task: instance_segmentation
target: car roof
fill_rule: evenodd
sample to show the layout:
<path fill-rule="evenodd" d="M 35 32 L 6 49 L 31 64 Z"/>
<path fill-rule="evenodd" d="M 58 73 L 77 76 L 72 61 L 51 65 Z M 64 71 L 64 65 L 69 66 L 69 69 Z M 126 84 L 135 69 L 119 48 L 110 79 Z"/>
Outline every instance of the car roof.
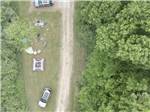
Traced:
<path fill-rule="evenodd" d="M 45 90 L 43 95 L 42 98 L 46 100 L 48 100 L 48 99 L 50 95 L 51 94 L 49 90 Z"/>

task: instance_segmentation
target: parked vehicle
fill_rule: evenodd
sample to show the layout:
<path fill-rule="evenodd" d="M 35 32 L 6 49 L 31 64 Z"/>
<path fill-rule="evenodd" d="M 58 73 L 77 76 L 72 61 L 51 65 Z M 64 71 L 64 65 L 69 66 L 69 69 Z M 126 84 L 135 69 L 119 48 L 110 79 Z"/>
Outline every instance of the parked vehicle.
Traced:
<path fill-rule="evenodd" d="M 45 88 L 42 96 L 39 101 L 38 105 L 43 108 L 45 108 L 48 100 L 51 95 L 51 89 L 49 88 Z"/>
<path fill-rule="evenodd" d="M 52 0 L 34 0 L 33 3 L 36 8 L 43 7 L 48 7 L 53 5 L 53 4 Z"/>

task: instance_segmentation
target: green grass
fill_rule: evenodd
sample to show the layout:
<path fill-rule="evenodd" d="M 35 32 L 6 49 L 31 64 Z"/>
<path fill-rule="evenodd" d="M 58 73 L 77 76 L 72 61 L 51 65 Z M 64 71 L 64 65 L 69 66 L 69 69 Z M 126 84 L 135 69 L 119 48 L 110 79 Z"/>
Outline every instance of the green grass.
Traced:
<path fill-rule="evenodd" d="M 73 74 L 71 79 L 71 83 L 70 98 L 69 108 L 67 110 L 71 112 L 79 112 L 78 96 L 79 94 L 79 84 L 81 79 L 82 71 L 83 71 L 85 67 L 85 63 L 86 55 L 85 49 L 81 44 L 80 42 L 78 33 L 79 29 L 76 28 L 79 28 L 75 25 L 77 25 L 76 23 L 75 16 L 77 17 L 77 15 L 75 15 L 74 16 L 74 46 L 73 51 L 74 49 L 74 53 L 73 56 L 74 54 L 73 63 L 74 61 L 73 68 Z M 76 14 L 76 7 L 75 9 L 75 14 Z"/>
<path fill-rule="evenodd" d="M 53 112 L 55 107 L 56 101 L 57 85 L 59 68 L 60 48 L 60 32 L 61 22 L 60 24 L 61 14 L 58 12 L 44 12 L 36 11 L 29 13 L 27 13 L 29 6 L 27 2 L 21 2 L 20 4 L 19 2 L 20 10 L 20 16 L 31 21 L 32 24 L 35 19 L 42 19 L 44 20 L 49 24 L 45 27 L 47 28 L 40 29 L 40 31 L 43 37 L 45 37 L 48 44 L 47 45 L 47 46 L 40 55 L 35 56 L 29 55 L 28 54 L 24 52 L 22 55 L 23 67 L 23 71 L 25 83 L 25 90 L 27 98 L 27 101 L 29 106 L 29 110 L 33 112 L 47 112 L 45 111 Z M 48 87 L 52 88 L 52 95 L 49 100 L 47 104 L 46 108 L 42 109 L 37 105 L 40 98 L 43 92 L 44 87 Z M 45 59 L 45 61 L 44 65 L 45 71 L 41 72 L 33 72 L 32 69 L 32 59 L 35 58 L 40 58 L 40 57 Z"/>
<path fill-rule="evenodd" d="M 18 56 L 18 64 L 19 62 L 18 67 L 19 75 L 16 81 L 17 91 L 21 93 L 19 97 L 21 97 L 23 102 L 21 103 L 26 105 L 24 105 L 26 108 L 26 110 L 29 110 L 27 101 L 27 97 L 25 95 L 25 85 L 24 74 L 22 74 L 23 72 L 23 65 L 22 56 L 21 52 Z"/>
<path fill-rule="evenodd" d="M 70 104 L 68 109 L 66 110 L 73 112 L 79 112 L 78 96 L 79 94 L 79 85 L 81 77 L 82 71 L 84 70 L 85 66 L 85 51 L 83 47 L 81 47 L 81 46 L 77 40 L 75 38 L 74 41 L 74 58 L 73 63 L 74 61 L 73 68 L 73 74 L 71 79 L 71 83 L 70 98 Z"/>

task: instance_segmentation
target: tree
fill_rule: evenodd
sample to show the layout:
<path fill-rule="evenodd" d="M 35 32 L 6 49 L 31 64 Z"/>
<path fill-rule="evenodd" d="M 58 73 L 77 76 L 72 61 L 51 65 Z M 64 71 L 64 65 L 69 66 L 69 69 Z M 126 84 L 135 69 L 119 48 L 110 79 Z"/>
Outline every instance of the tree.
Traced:
<path fill-rule="evenodd" d="M 126 63 L 121 62 L 117 60 L 113 60 L 110 58 L 104 53 L 96 49 L 95 49 L 93 53 L 92 54 L 86 69 L 84 73 L 83 72 L 83 77 L 81 81 L 80 93 L 79 97 L 80 109 L 81 112 L 86 112 L 84 111 L 91 112 L 91 111 L 98 112 L 136 112 L 134 111 L 140 112 L 144 112 L 149 110 L 150 109 L 150 105 L 149 83 L 150 79 L 148 76 L 150 72 L 145 72 L 137 70 L 137 71 L 129 66 L 133 66 Z"/>
<path fill-rule="evenodd" d="M 31 25 L 27 22 L 28 21 L 18 19 L 18 20 L 10 24 L 4 31 L 9 42 L 10 40 L 11 42 L 11 43 L 20 49 L 21 47 L 21 50 L 26 47 L 29 46 L 29 45 L 32 40 L 36 35 L 36 29 Z"/>
<path fill-rule="evenodd" d="M 86 35 L 91 36 L 96 36 L 91 38 L 96 38 L 95 41 L 96 41 L 92 51 L 93 51 L 89 56 L 86 68 L 83 73 L 80 85 L 79 101 L 80 107 L 79 107 L 81 112 L 144 112 L 148 112 L 150 109 L 150 93 L 149 89 L 150 83 L 150 68 L 149 64 L 150 60 L 150 50 L 149 52 L 150 42 L 149 38 L 150 30 L 150 22 L 149 24 L 150 16 L 150 8 L 149 10 L 150 2 L 131 2 L 127 1 L 109 2 L 101 2 L 87 2 L 81 3 L 79 7 L 80 13 L 77 15 L 82 24 L 79 24 L 79 28 L 85 28 L 82 26 L 86 25 L 89 29 L 81 30 L 89 32 L 95 30 L 93 35 Z M 86 42 L 90 38 L 84 38 Z"/>
<path fill-rule="evenodd" d="M 6 1 L 5 2 L 1 2 L 1 23 L 2 27 L 5 27 L 10 23 L 18 19 L 18 17 L 16 13 L 10 6 L 10 2 Z"/>
<path fill-rule="evenodd" d="M 150 25 L 149 18 L 150 20 L 149 14 L 150 16 L 150 10 L 149 8 L 150 4 L 146 2 L 133 2 L 129 4 L 128 5 L 126 8 L 116 15 L 117 20 L 116 21 L 118 22 L 113 22 L 109 24 L 106 26 L 99 27 L 97 30 L 97 47 L 102 50 L 105 50 L 105 52 L 108 52 L 108 55 L 114 58 L 116 58 L 120 59 L 124 61 L 129 61 L 136 65 L 137 65 L 146 69 L 149 69 L 150 67 L 150 37 L 149 39 L 150 33 Z"/>
<path fill-rule="evenodd" d="M 30 37 L 31 40 L 30 30 L 32 31 L 32 29 L 26 21 L 20 20 L 15 11 L 11 8 L 10 3 L 11 2 L 4 2 L 3 0 L 2 4 L 2 8 L 1 23 L 2 27 L 1 32 L 1 42 L 2 46 L 1 55 L 1 85 L 2 83 L 1 92 L 1 111 L 4 112 L 17 112 L 28 111 L 28 108 L 25 96 L 24 88 L 22 80 L 20 80 L 21 75 L 19 66 L 20 66 L 19 60 L 18 57 L 21 52 L 20 48 L 21 49 L 25 47 L 24 46 L 28 44 L 29 43 L 27 43 L 23 45 L 22 46 L 21 41 L 25 36 Z"/>

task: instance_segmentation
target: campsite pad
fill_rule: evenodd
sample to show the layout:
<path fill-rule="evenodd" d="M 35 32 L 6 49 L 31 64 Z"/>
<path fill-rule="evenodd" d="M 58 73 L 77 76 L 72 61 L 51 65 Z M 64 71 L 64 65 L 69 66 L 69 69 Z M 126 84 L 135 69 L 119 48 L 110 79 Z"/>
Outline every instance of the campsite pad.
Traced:
<path fill-rule="evenodd" d="M 34 25 L 33 22 L 35 19 L 40 17 L 40 19 L 44 20 L 49 23 L 45 26 L 47 27 L 39 28 L 39 33 L 42 35 L 39 37 L 43 37 L 47 43 L 46 47 L 43 46 L 43 42 L 42 41 L 38 41 L 38 39 L 35 39 L 37 36 L 32 40 L 32 44 L 33 50 L 43 49 L 41 53 L 37 55 L 28 55 L 27 53 L 23 53 L 23 71 L 25 83 L 25 87 L 28 105 L 29 105 L 29 111 L 32 112 L 54 112 L 55 108 L 57 91 L 57 83 L 59 71 L 60 53 L 60 48 L 61 42 L 60 44 L 61 37 L 60 39 L 61 25 L 61 14 L 58 12 L 43 12 L 39 14 L 36 13 L 40 13 L 37 11 L 33 11 L 29 16 L 31 18 L 30 21 L 32 25 Z M 41 108 L 38 106 L 38 102 L 43 92 L 43 88 L 45 88 L 46 87 L 51 87 L 53 90 L 53 94 L 51 98 L 48 101 L 46 108 Z M 43 58 L 45 59 L 44 66 L 44 71 L 40 72 L 34 72 L 32 71 L 33 63 L 33 58 Z M 20 5 L 23 6 L 25 5 Z M 49 30 L 46 29 L 48 28 Z"/>
<path fill-rule="evenodd" d="M 43 18 L 42 17 L 40 18 L 34 18 L 33 22 L 34 24 L 33 25 L 38 28 L 39 32 L 38 30 L 37 37 L 36 36 L 32 42 L 32 46 L 34 50 L 34 51 L 41 50 L 41 51 L 47 46 L 47 42 L 46 37 L 47 39 L 46 35 L 47 36 L 45 33 L 46 30 L 49 29 L 47 21 Z M 43 27 L 35 26 L 35 23 L 38 21 L 45 23 L 44 24 L 44 26 Z M 39 17 L 40 15 L 39 14 L 41 13 L 38 13 Z"/>
<path fill-rule="evenodd" d="M 45 47 L 46 49 L 47 43 L 46 38 L 42 37 L 37 37 L 33 40 L 32 45 L 34 51 L 37 50 L 35 51 L 42 50 L 40 51 L 44 50 Z"/>

